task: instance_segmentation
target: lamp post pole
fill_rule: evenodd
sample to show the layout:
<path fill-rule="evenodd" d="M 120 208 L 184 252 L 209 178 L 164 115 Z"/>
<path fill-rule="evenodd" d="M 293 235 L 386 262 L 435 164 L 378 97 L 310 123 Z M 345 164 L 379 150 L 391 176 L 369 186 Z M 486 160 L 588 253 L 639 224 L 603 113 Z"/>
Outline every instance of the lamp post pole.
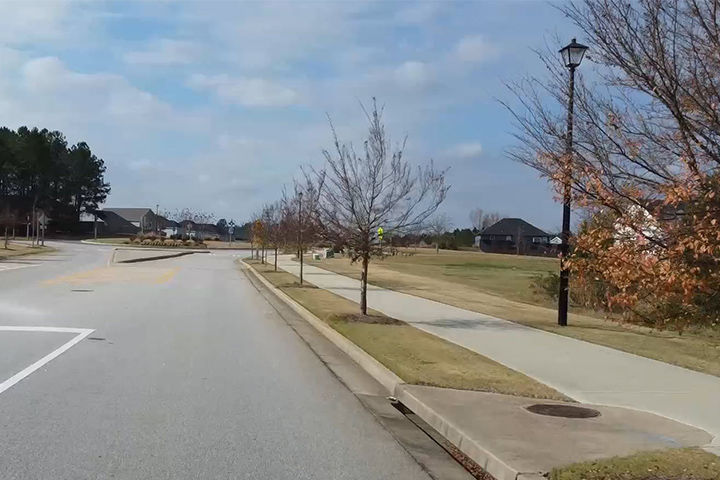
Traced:
<path fill-rule="evenodd" d="M 575 79 L 575 70 L 580 64 L 588 47 L 578 43 L 574 37 L 569 45 L 560 50 L 566 67 L 569 69 L 568 101 L 567 116 L 567 126 L 565 152 L 565 156 L 563 168 L 563 218 L 562 222 L 559 293 L 558 302 L 558 325 L 567 326 L 569 298 L 569 283 L 570 273 L 567 263 L 567 259 L 569 252 L 570 224 L 571 184 L 573 149 L 573 130 Z"/>
<path fill-rule="evenodd" d="M 299 191 L 298 198 L 299 202 L 298 209 L 298 252 L 300 264 L 300 273 L 299 277 L 301 286 L 303 283 L 303 259 L 302 236 L 302 203 L 303 193 Z"/>
<path fill-rule="evenodd" d="M 575 66 L 569 67 L 569 93 L 567 123 L 566 146 L 566 160 L 564 176 L 563 203 L 563 207 L 561 256 L 560 260 L 561 264 L 558 309 L 558 325 L 563 326 L 567 326 L 568 307 L 569 299 L 569 281 L 570 273 L 566 261 L 569 251 L 570 223 L 571 182 L 570 178 L 571 172 L 571 162 L 573 143 L 572 137 L 573 131 L 574 97 L 574 88 Z"/>

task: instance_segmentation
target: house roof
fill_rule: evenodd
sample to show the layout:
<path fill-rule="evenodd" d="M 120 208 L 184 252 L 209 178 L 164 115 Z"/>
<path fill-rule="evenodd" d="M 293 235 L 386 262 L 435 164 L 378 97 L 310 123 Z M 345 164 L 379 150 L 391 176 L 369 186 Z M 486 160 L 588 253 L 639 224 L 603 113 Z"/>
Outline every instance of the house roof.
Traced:
<path fill-rule="evenodd" d="M 112 228 L 121 229 L 127 232 L 132 232 L 138 229 L 129 221 L 125 219 L 116 213 L 112 211 L 108 210 L 101 210 L 97 212 L 99 218 L 109 225 L 114 226 Z"/>
<path fill-rule="evenodd" d="M 149 212 L 152 213 L 152 210 L 149 208 L 104 208 L 102 211 L 111 212 L 130 222 L 140 222 L 143 217 Z"/>
<path fill-rule="evenodd" d="M 519 218 L 504 218 L 494 224 L 484 229 L 481 233 L 481 235 L 508 235 L 517 236 L 518 234 L 521 236 L 549 236 L 547 233 L 525 221 Z"/>
<path fill-rule="evenodd" d="M 175 221 L 171 220 L 161 215 L 156 215 L 159 226 L 163 228 L 177 227 L 180 225 Z"/>

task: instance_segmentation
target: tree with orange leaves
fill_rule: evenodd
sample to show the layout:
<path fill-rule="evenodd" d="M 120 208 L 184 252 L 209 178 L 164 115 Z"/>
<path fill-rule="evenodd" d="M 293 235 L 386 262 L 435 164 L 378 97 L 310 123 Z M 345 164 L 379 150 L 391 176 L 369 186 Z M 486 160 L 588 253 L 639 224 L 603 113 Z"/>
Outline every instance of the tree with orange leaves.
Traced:
<path fill-rule="evenodd" d="M 691 324 L 716 325 L 720 322 L 720 87 L 720 0 L 586 0 L 560 8 L 585 34 L 585 42 L 592 46 L 587 58 L 596 64 L 594 83 L 581 80 L 576 84 L 574 143 L 572 155 L 565 154 L 565 132 L 562 112 L 548 102 L 548 98 L 564 106 L 568 93 L 563 65 L 548 54 L 539 53 L 550 73 L 548 79 L 529 78 L 510 86 L 520 105 L 508 105 L 518 125 L 519 146 L 510 153 L 512 157 L 537 169 L 551 181 L 560 195 L 565 182 L 571 183 L 573 204 L 590 218 L 572 239 L 573 251 L 570 262 L 575 274 L 575 287 L 602 283 L 605 307 L 655 326 L 671 326 L 680 330 Z"/>

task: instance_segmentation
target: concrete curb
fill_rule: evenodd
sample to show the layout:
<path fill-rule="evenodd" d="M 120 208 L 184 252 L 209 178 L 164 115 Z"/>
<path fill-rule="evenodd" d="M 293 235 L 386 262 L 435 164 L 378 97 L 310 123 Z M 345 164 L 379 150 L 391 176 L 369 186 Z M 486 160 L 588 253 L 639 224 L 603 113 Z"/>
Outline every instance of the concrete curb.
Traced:
<path fill-rule="evenodd" d="M 371 376 L 382 385 L 396 398 L 432 427 L 497 480 L 547 480 L 540 472 L 520 472 L 501 460 L 470 437 L 458 426 L 450 422 L 405 389 L 405 382 L 399 377 L 355 344 L 321 320 L 278 288 L 273 285 L 250 265 L 240 259 L 241 264 L 248 270 L 265 286 L 328 339 L 350 357 Z"/>
<path fill-rule="evenodd" d="M 473 460 L 497 480 L 547 480 L 540 472 L 521 472 L 501 460 L 465 433 L 461 427 L 452 423 L 405 389 L 400 386 L 395 390 L 395 397 L 424 421 L 438 431 L 441 435 L 458 448 L 466 455 Z"/>
<path fill-rule="evenodd" d="M 355 344 L 321 320 L 268 281 L 251 266 L 242 260 L 239 261 L 266 287 L 321 333 L 325 337 L 350 357 L 361 367 L 392 394 L 398 386 L 404 383 L 399 377 Z"/>
<path fill-rule="evenodd" d="M 202 253 L 204 252 L 196 251 L 168 252 L 148 257 L 144 257 L 133 259 L 123 260 L 119 261 L 115 261 L 115 254 L 118 249 L 114 249 L 111 261 L 113 263 L 123 263 L 121 264 L 136 263 L 164 259 L 179 257 L 196 253 Z M 134 250 L 132 249 L 126 249 L 129 250 Z"/>

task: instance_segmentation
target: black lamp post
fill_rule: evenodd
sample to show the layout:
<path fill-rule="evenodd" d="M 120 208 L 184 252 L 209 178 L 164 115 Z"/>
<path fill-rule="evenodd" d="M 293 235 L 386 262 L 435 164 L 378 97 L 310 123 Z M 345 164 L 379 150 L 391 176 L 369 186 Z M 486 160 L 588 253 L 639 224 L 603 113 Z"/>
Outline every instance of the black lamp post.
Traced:
<path fill-rule="evenodd" d="M 574 84 L 575 70 L 580 64 L 588 47 L 578 43 L 574 37 L 570 43 L 560 50 L 565 66 L 569 69 L 569 90 L 567 124 L 566 145 L 566 160 L 564 176 L 563 207 L 561 261 L 558 309 L 558 325 L 567 326 L 569 287 L 569 271 L 565 261 L 569 252 L 570 222 L 571 182 L 572 155 L 573 147 L 573 124 L 574 102 Z"/>
<path fill-rule="evenodd" d="M 298 195 L 298 199 L 299 203 L 298 208 L 298 252 L 300 264 L 300 284 L 303 285 L 303 260 L 302 237 L 302 203 L 303 193 L 299 191 Z"/>

